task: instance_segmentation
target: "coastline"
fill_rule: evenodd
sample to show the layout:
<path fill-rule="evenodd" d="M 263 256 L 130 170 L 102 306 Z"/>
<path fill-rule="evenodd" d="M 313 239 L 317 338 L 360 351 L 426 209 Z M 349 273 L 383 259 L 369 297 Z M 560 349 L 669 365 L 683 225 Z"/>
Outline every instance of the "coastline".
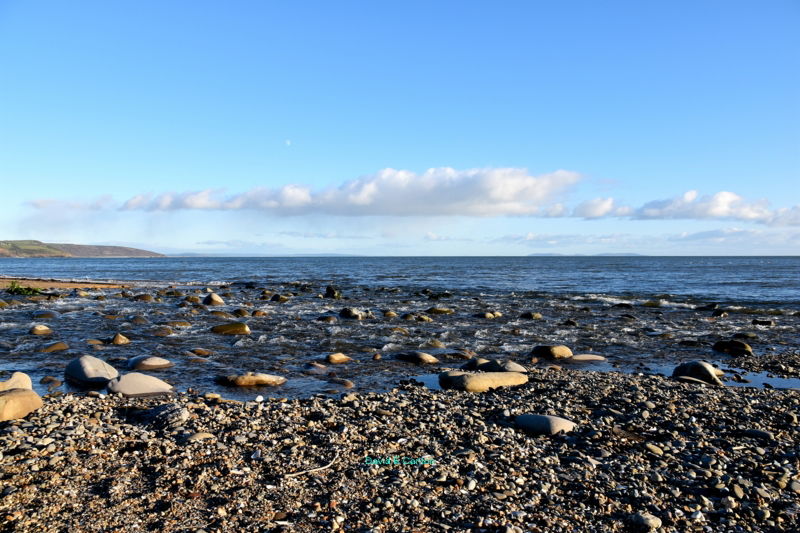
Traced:
<path fill-rule="evenodd" d="M 40 289 L 102 289 L 129 288 L 133 285 L 129 283 L 119 283 L 89 280 L 83 281 L 53 279 L 35 278 L 9 277 L 0 277 L 0 289 L 4 289 L 8 287 L 13 283 L 28 287 Z"/>

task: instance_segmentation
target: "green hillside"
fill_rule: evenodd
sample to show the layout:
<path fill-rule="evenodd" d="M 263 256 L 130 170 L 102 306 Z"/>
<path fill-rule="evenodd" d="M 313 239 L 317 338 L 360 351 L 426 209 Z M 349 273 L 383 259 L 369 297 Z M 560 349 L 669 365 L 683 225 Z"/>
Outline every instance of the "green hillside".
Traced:
<path fill-rule="evenodd" d="M 13 257 L 17 258 L 36 257 L 76 257 L 97 258 L 104 257 L 108 258 L 115 257 L 159 257 L 163 255 L 153 252 L 129 247 L 49 243 L 33 240 L 13 240 L 11 241 L 0 241 L 0 257 Z"/>

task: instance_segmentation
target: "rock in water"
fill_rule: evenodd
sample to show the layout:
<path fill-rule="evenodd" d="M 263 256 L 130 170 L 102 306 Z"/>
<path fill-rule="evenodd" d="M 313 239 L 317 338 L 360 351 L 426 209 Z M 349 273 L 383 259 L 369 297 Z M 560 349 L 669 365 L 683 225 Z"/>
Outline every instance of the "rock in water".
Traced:
<path fill-rule="evenodd" d="M 339 316 L 343 318 L 359 320 L 366 318 L 366 313 L 358 309 L 354 308 L 345 308 L 340 311 Z"/>
<path fill-rule="evenodd" d="M 323 297 L 333 299 L 342 299 L 342 293 L 335 286 L 327 285 L 325 293 Z"/>
<path fill-rule="evenodd" d="M 527 383 L 528 378 L 525 374 L 517 372 L 493 372 L 471 373 L 456 371 L 449 371 L 439 374 L 439 382 L 443 389 L 453 389 L 462 390 L 468 392 L 484 392 L 490 389 L 502 387 L 521 385 Z"/>
<path fill-rule="evenodd" d="M 119 373 L 114 367 L 95 357 L 88 355 L 84 355 L 69 362 L 65 369 L 65 378 L 70 382 L 79 386 L 100 388 L 107 385 L 109 381 L 118 377 Z"/>
<path fill-rule="evenodd" d="M 170 361 L 161 357 L 146 355 L 142 355 L 135 357 L 128 360 L 127 365 L 129 369 L 138 370 L 152 370 L 169 368 L 175 365 Z"/>
<path fill-rule="evenodd" d="M 342 364 L 347 363 L 352 361 L 352 359 L 344 354 L 340 353 L 333 353 L 326 356 L 326 361 L 330 364 Z"/>
<path fill-rule="evenodd" d="M 529 414 L 526 414 L 515 417 L 515 424 L 526 432 L 535 435 L 554 435 L 563 432 L 569 432 L 573 430 L 577 424 L 569 420 L 559 417 L 547 415 Z"/>
<path fill-rule="evenodd" d="M 30 378 L 27 374 L 20 372 L 14 372 L 9 379 L 0 383 L 0 391 L 4 391 L 14 389 L 32 389 L 32 382 Z"/>
<path fill-rule="evenodd" d="M 52 329 L 45 325 L 35 325 L 30 329 L 29 333 L 33 335 L 49 335 L 53 333 Z"/>
<path fill-rule="evenodd" d="M 8 390 L 0 391 L 0 422 L 23 418 L 43 405 L 42 400 L 36 392 L 30 389 L 22 389 L 18 388 Z"/>
<path fill-rule="evenodd" d="M 431 307 L 424 312 L 434 315 L 442 315 L 453 314 L 454 310 L 444 307 Z"/>
<path fill-rule="evenodd" d="M 110 381 L 108 384 L 108 390 L 112 393 L 120 393 L 127 397 L 143 397 L 165 395 L 172 393 L 173 387 L 169 384 L 157 378 L 136 372 L 132 372 Z"/>
<path fill-rule="evenodd" d="M 718 376 L 722 374 L 709 363 L 702 361 L 691 361 L 682 364 L 674 369 L 672 376 L 676 378 L 683 377 L 688 377 L 702 381 L 710 384 L 719 385 L 723 385 Z"/>
<path fill-rule="evenodd" d="M 114 336 L 109 342 L 110 344 L 117 345 L 125 345 L 130 343 L 132 341 L 125 336 L 120 333 L 118 333 L 114 335 Z"/>
<path fill-rule="evenodd" d="M 397 359 L 402 361 L 409 362 L 417 364 L 434 364 L 439 363 L 439 360 L 435 357 L 431 355 L 424 352 L 413 351 L 411 352 L 402 352 L 395 355 Z"/>
<path fill-rule="evenodd" d="M 68 344 L 62 341 L 60 341 L 47 345 L 39 351 L 45 353 L 68 350 L 69 348 Z"/>
<path fill-rule="evenodd" d="M 281 385 L 287 381 L 285 377 L 259 373 L 247 372 L 246 374 L 240 375 L 234 375 L 219 377 L 216 381 L 224 385 L 241 387 L 258 386 L 276 386 Z"/>
<path fill-rule="evenodd" d="M 537 346 L 531 351 L 530 355 L 534 357 L 543 357 L 549 359 L 564 359 L 571 358 L 573 355 L 571 349 L 563 345 L 555 345 L 551 346 L 545 345 Z"/>
<path fill-rule="evenodd" d="M 524 319 L 533 320 L 540 320 L 542 319 L 542 315 L 540 313 L 536 312 L 532 312 L 528 311 L 529 312 L 523 312 L 520 316 L 520 318 Z"/>
<path fill-rule="evenodd" d="M 716 342 L 713 346 L 713 350 L 725 353 L 734 356 L 753 355 L 752 348 L 747 343 L 737 340 L 724 340 Z"/>
<path fill-rule="evenodd" d="M 240 322 L 233 322 L 235 323 L 221 324 L 223 325 L 214 326 L 211 331 L 218 334 L 229 335 L 249 335 L 251 331 L 247 324 Z"/>
<path fill-rule="evenodd" d="M 225 303 L 221 297 L 215 293 L 210 293 L 203 299 L 202 303 L 205 305 L 224 305 Z"/>

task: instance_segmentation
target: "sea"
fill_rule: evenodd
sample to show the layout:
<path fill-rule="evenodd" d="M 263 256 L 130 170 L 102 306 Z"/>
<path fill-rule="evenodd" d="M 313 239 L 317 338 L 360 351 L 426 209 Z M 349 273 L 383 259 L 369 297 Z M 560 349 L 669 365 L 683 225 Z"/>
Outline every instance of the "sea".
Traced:
<path fill-rule="evenodd" d="M 536 257 L 188 257 L 97 259 L 73 258 L 38 258 L 0 259 L 0 276 L 50 278 L 73 280 L 139 281 L 159 285 L 182 283 L 214 284 L 250 281 L 267 284 L 294 281 L 375 287 L 385 286 L 498 292 L 509 291 L 534 291 L 556 295 L 605 295 L 610 297 L 649 298 L 655 295 L 665 295 L 690 301 L 775 305 L 796 308 L 800 305 L 800 256 L 743 257 L 703 257 L 597 256 L 583 257 L 540 256 Z"/>
<path fill-rule="evenodd" d="M 97 355 L 124 373 L 131 358 L 146 354 L 170 359 L 174 367 L 152 372 L 181 390 L 216 392 L 244 402 L 262 396 L 301 397 L 318 394 L 385 391 L 408 379 L 436 388 L 438 371 L 462 366 L 465 351 L 487 358 L 541 366 L 530 358 L 531 348 L 543 344 L 565 344 L 578 353 L 602 354 L 606 361 L 579 365 L 580 369 L 607 372 L 639 372 L 669 375 L 676 364 L 693 359 L 707 360 L 724 368 L 732 386 L 800 387 L 800 379 L 740 369 L 735 358 L 712 351 L 713 343 L 747 332 L 755 354 L 797 354 L 800 344 L 800 257 L 743 257 L 549 256 L 545 257 L 183 257 L 112 259 L 58 258 L 0 259 L 0 276 L 68 280 L 118 281 L 130 284 L 130 289 L 61 290 L 63 297 L 43 302 L 25 302 L 0 309 L 0 378 L 15 370 L 30 374 L 42 394 L 48 386 L 38 382 L 47 376 L 62 378 L 67 361 L 82 354 Z M 256 371 L 286 377 L 288 383 L 276 388 L 234 389 L 219 384 L 218 377 Z M 241 337 L 220 336 L 210 328 L 234 318 L 226 313 L 242 312 L 253 334 Z M 426 368 L 399 361 L 398 353 L 420 350 L 438 357 L 441 364 Z M 45 321 L 55 332 L 50 339 L 27 334 L 42 309 L 56 311 L 56 317 Z M 187 296 L 202 297 L 212 290 L 222 296 L 226 305 L 214 308 L 188 303 Z M 89 339 L 105 340 L 120 332 L 133 341 L 125 346 L 86 344 Z M 345 352 L 354 362 L 344 365 L 326 365 L 327 354 Z M 350 320 L 339 315 L 346 306 L 369 313 L 365 320 Z M 67 352 L 43 353 L 41 348 L 58 339 L 69 344 Z M 342 299 L 323 298 L 329 284 L 342 293 Z M 177 320 L 189 324 L 164 333 L 164 327 Z M 430 312 L 431 307 L 446 307 L 454 312 L 444 315 Z M 145 292 L 156 298 L 150 303 L 134 297 Z M 524 319 L 524 312 L 540 313 L 540 320 Z M 263 311 L 264 317 L 252 316 L 254 310 Z M 211 354 L 197 356 L 197 347 Z M 66 382 L 59 390 L 74 390 Z"/>

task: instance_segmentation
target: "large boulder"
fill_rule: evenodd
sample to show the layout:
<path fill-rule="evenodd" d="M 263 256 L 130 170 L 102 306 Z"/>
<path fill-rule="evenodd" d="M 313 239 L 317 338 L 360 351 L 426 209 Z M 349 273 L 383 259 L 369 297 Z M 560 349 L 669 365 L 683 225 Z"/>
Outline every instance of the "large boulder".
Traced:
<path fill-rule="evenodd" d="M 516 417 L 515 422 L 517 426 L 527 433 L 534 435 L 554 435 L 562 432 L 566 433 L 571 431 L 575 428 L 577 424 L 569 420 L 560 417 L 548 415 L 528 414 L 524 414 Z"/>
<path fill-rule="evenodd" d="M 683 363 L 674 369 L 672 377 L 677 378 L 687 377 L 710 384 L 717 385 L 724 385 L 718 377 L 723 375 L 722 371 L 717 369 L 710 364 L 704 361 L 692 361 Z"/>
<path fill-rule="evenodd" d="M 119 373 L 114 367 L 95 357 L 88 355 L 84 355 L 69 362 L 65 369 L 65 378 L 70 382 L 76 385 L 86 387 L 94 387 L 101 388 L 107 385 L 109 381 L 118 377 Z"/>
<path fill-rule="evenodd" d="M 542 346 L 537 346 L 531 351 L 530 355 L 534 357 L 541 357 L 552 360 L 572 358 L 573 354 L 569 347 L 562 345 L 540 345 Z"/>
<path fill-rule="evenodd" d="M 124 396 L 129 397 L 144 397 L 166 395 L 171 394 L 174 390 L 171 385 L 155 377 L 136 372 L 132 372 L 110 381 L 108 384 L 108 391 L 112 393 L 120 393 Z"/>
<path fill-rule="evenodd" d="M 32 389 L 32 382 L 30 378 L 27 374 L 20 372 L 14 372 L 8 380 L 0 382 L 0 391 L 4 391 L 14 389 Z"/>
<path fill-rule="evenodd" d="M 36 392 L 30 389 L 24 388 L 17 388 L 8 390 L 0 391 L 0 422 L 23 418 L 43 405 L 42 400 Z"/>
<path fill-rule="evenodd" d="M 229 335 L 249 335 L 251 331 L 247 324 L 240 322 L 232 322 L 234 323 L 223 324 L 215 326 L 211 329 L 211 331 L 218 334 Z"/>
<path fill-rule="evenodd" d="M 451 389 L 462 390 L 468 392 L 484 392 L 490 389 L 504 387 L 521 385 L 527 383 L 528 378 L 525 374 L 517 372 L 489 372 L 471 373 L 459 371 L 448 371 L 439 374 L 439 382 L 441 387 L 445 389 Z"/>

